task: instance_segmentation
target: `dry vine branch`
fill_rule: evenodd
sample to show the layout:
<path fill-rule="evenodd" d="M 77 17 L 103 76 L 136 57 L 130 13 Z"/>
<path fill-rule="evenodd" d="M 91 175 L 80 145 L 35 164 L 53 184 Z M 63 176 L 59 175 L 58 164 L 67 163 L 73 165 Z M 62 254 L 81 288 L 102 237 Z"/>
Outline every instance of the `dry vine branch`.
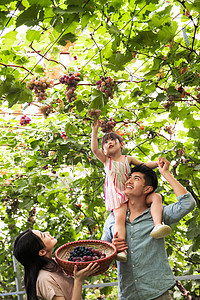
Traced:
<path fill-rule="evenodd" d="M 32 75 L 34 75 L 32 72 L 23 66 L 17 65 L 5 64 L 0 62 L 0 65 L 2 65 L 6 67 L 20 68 L 24 69 L 25 70 Z"/>
<path fill-rule="evenodd" d="M 36 53 L 40 56 L 47 60 L 47 61 L 54 62 L 64 67 L 65 70 L 67 70 L 67 67 L 63 64 L 62 63 L 52 59 L 48 59 L 45 55 L 40 54 L 40 51 L 35 50 L 32 45 L 33 43 L 32 41 L 29 45 L 30 48 Z"/>

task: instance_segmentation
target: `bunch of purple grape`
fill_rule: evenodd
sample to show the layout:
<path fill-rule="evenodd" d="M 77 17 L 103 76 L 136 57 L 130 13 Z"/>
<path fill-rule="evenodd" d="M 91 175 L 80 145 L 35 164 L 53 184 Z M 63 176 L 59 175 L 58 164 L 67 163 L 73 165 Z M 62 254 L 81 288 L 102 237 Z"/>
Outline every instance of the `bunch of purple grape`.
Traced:
<path fill-rule="evenodd" d="M 102 92 L 103 92 L 106 98 L 110 98 L 113 99 L 113 88 L 115 84 L 114 81 L 111 77 L 102 77 L 102 76 L 99 78 L 101 79 L 96 82 L 97 88 L 98 89 Z"/>
<path fill-rule="evenodd" d="M 76 246 L 73 251 L 70 252 L 70 256 L 68 259 L 68 261 L 76 262 L 80 262 L 93 261 L 106 257 L 106 254 L 101 252 L 100 250 L 95 249 L 92 247 L 88 247 L 88 248 L 84 246 Z"/>
<path fill-rule="evenodd" d="M 101 121 L 100 128 L 101 126 L 101 131 L 105 133 L 112 132 L 116 124 L 116 123 L 111 117 L 109 121 Z"/>
<path fill-rule="evenodd" d="M 34 78 L 30 80 L 31 81 L 27 83 L 27 87 L 35 92 L 35 96 L 37 97 L 39 102 L 40 102 L 47 99 L 47 95 L 46 90 L 48 88 L 52 88 L 53 86 L 53 80 L 50 79 L 46 77 L 42 77 L 37 79 L 34 79 Z"/>
<path fill-rule="evenodd" d="M 21 117 L 20 121 L 20 125 L 23 125 L 21 126 L 29 124 L 31 121 L 31 120 L 28 116 L 24 115 L 22 116 Z"/>
<path fill-rule="evenodd" d="M 59 79 L 60 83 L 67 85 L 66 90 L 64 93 L 66 96 L 66 98 L 68 101 L 70 103 L 77 99 L 75 91 L 79 81 L 81 80 L 80 77 L 81 73 L 79 72 L 76 73 L 76 71 L 74 74 L 70 72 L 69 75 L 65 75 L 63 76 Z"/>

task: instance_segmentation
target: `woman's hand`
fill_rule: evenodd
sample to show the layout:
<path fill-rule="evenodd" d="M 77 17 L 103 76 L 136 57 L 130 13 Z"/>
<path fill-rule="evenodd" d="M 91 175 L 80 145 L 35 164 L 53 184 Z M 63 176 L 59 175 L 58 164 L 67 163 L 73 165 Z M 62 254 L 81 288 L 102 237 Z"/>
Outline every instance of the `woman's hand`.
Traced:
<path fill-rule="evenodd" d="M 91 262 L 87 267 L 78 271 L 78 269 L 76 265 L 75 264 L 73 275 L 74 273 L 74 277 L 75 281 L 77 279 L 81 281 L 83 281 L 89 276 L 95 274 L 98 270 L 99 272 L 100 266 L 97 262 Z"/>
<path fill-rule="evenodd" d="M 74 273 L 74 286 L 71 300 L 80 300 L 83 298 L 81 297 L 82 291 L 82 286 L 83 282 L 87 277 L 96 273 L 100 269 L 100 265 L 96 262 L 91 262 L 87 267 L 83 269 L 78 271 L 78 269 L 76 265 L 75 264 L 73 275 Z"/>

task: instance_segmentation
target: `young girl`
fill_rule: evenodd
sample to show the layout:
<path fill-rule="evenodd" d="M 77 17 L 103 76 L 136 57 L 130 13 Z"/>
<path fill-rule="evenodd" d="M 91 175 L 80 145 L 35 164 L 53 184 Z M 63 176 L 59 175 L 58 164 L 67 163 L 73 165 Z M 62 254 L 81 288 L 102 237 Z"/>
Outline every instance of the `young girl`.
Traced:
<path fill-rule="evenodd" d="M 122 155 L 122 150 L 124 145 L 124 141 L 120 136 L 113 132 L 105 134 L 102 140 L 102 151 L 98 147 L 98 130 L 101 122 L 98 119 L 92 126 L 91 149 L 95 156 L 104 164 L 106 173 L 105 188 L 104 187 L 106 209 L 114 212 L 115 218 L 115 233 L 118 233 L 118 237 L 125 239 L 126 235 L 125 227 L 125 223 L 127 207 L 127 200 L 124 193 L 124 187 L 125 183 L 129 177 L 131 164 L 135 166 L 143 163 L 133 157 L 124 155 Z M 162 204 L 162 199 L 160 195 L 155 193 L 153 193 L 147 196 L 147 203 L 150 207 L 151 213 L 155 226 L 150 235 L 156 239 L 164 237 L 171 233 L 171 227 L 162 223 L 162 213 L 163 209 Z M 116 259 L 120 261 L 127 261 L 127 252 L 122 252 L 117 254 Z M 152 169 L 158 166 L 157 162 L 149 162 L 144 164 Z"/>
<path fill-rule="evenodd" d="M 82 300 L 82 287 L 83 281 L 89 276 L 98 271 L 99 267 L 98 263 L 91 263 L 85 268 L 77 272 L 77 266 L 74 270 L 74 277 L 68 276 L 52 257 L 52 251 L 57 242 L 58 241 L 47 232 L 43 232 L 36 230 L 27 229 L 27 230 L 21 233 L 16 239 L 14 245 L 14 254 L 16 258 L 24 267 L 24 280 L 27 296 L 27 300 Z"/>

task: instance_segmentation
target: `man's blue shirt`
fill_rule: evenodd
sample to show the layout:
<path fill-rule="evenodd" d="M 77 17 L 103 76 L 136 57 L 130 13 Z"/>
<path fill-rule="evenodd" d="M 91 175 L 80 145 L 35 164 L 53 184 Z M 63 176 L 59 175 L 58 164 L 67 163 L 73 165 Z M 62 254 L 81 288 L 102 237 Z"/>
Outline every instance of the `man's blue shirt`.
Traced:
<path fill-rule="evenodd" d="M 154 239 L 149 235 L 154 226 L 153 220 L 149 208 L 148 208 L 131 223 L 129 220 L 129 212 L 127 212 L 126 225 L 126 240 L 128 244 L 128 251 L 127 249 L 128 258 L 126 263 L 121 263 L 117 262 L 118 272 L 118 280 L 119 300 L 149 300 L 154 299 L 160 296 L 175 285 L 175 281 L 173 273 L 170 267 L 165 247 L 165 242 L 164 238 L 158 239 Z M 168 225 L 179 222 L 183 217 L 195 208 L 196 202 L 190 193 L 177 197 L 178 202 L 163 207 L 163 222 Z M 115 220 L 114 215 L 110 214 L 105 223 L 102 239 L 107 241 L 112 242 L 114 230 Z"/>

